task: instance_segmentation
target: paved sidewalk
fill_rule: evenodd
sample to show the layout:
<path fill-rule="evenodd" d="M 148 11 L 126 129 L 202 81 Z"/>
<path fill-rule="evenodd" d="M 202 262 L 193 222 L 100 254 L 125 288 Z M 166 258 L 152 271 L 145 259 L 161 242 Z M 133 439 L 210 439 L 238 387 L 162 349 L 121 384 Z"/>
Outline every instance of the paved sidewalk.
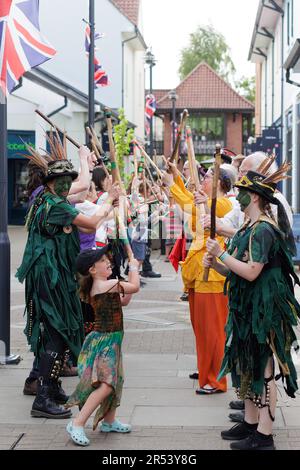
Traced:
<path fill-rule="evenodd" d="M 111 434 L 107 435 L 92 431 L 90 421 L 87 432 L 92 441 L 89 449 L 105 450 L 150 449 L 170 450 L 191 449 L 195 450 L 214 449 L 229 449 L 229 443 L 220 439 L 220 431 L 229 427 L 228 412 L 228 401 L 236 398 L 231 387 L 227 393 L 210 396 L 197 396 L 194 391 L 198 384 L 188 378 L 188 374 L 195 371 L 196 361 L 194 339 L 190 323 L 187 303 L 178 301 L 182 288 L 180 276 L 176 274 L 156 251 L 153 255 L 155 269 L 163 274 L 162 279 L 146 280 L 147 284 L 125 310 L 125 336 L 123 346 L 125 374 L 125 385 L 118 417 L 134 426 L 130 435 Z M 79 450 L 68 438 L 65 431 L 67 420 L 51 420 L 30 418 L 32 398 L 22 394 L 23 384 L 32 363 L 33 356 L 28 350 L 23 332 L 24 324 L 23 316 L 24 300 L 23 286 L 17 283 L 13 276 L 20 261 L 26 236 L 22 228 L 11 228 L 10 233 L 12 249 L 12 266 L 11 353 L 20 353 L 23 359 L 18 366 L 0 366 L 0 449 L 54 449 Z M 275 425 L 276 443 L 277 449 L 300 449 L 300 395 L 294 400 L 287 399 L 280 385 L 279 396 Z M 71 393 L 77 382 L 77 378 L 65 378 L 62 383 L 66 391 Z"/>

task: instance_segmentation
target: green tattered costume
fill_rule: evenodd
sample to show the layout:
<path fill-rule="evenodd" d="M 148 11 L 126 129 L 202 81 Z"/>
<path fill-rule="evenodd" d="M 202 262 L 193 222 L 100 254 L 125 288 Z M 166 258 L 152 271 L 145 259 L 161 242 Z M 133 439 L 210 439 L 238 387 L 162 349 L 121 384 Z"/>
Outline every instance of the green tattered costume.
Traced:
<path fill-rule="evenodd" d="M 27 324 L 24 331 L 32 350 L 38 359 L 43 351 L 43 344 L 47 344 L 47 328 L 42 332 L 41 324 L 45 317 L 50 325 L 61 334 L 74 359 L 77 360 L 84 337 L 82 315 L 80 301 L 77 294 L 77 286 L 75 274 L 75 260 L 80 250 L 77 228 L 72 223 L 79 212 L 65 200 L 48 192 L 46 192 L 37 197 L 27 217 L 28 237 L 22 263 L 17 272 L 16 276 L 20 282 L 26 281 L 25 295 L 26 299 Z"/>
<path fill-rule="evenodd" d="M 266 264 L 259 276 L 254 282 L 250 282 L 231 272 L 227 278 L 229 301 L 229 316 L 226 328 L 227 338 L 225 348 L 225 356 L 221 367 L 220 378 L 231 371 L 233 386 L 238 389 L 240 399 L 251 398 L 255 395 L 261 396 L 264 388 L 264 373 L 268 360 L 273 353 L 278 363 L 285 385 L 285 389 L 288 395 L 293 397 L 297 388 L 297 376 L 291 355 L 291 347 L 296 345 L 296 336 L 292 327 L 297 325 L 300 312 L 300 306 L 294 296 L 293 285 L 293 279 L 299 283 L 294 271 L 292 260 L 282 234 L 272 220 L 263 216 L 257 223 L 239 231 L 233 239 L 230 248 L 229 253 L 240 261 L 250 261 Z"/>

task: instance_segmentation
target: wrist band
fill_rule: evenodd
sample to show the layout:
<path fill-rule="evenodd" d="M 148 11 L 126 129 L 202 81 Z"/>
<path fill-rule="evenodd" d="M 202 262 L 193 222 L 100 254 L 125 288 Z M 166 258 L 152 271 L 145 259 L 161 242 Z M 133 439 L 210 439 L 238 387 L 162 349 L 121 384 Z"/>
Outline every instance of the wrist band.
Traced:
<path fill-rule="evenodd" d="M 113 170 L 117 168 L 117 166 L 116 162 L 111 162 L 111 169 Z"/>
<path fill-rule="evenodd" d="M 135 266 L 129 266 L 129 272 L 137 272 L 140 270 Z"/>
<path fill-rule="evenodd" d="M 225 261 L 228 256 L 231 256 L 227 253 L 229 252 L 224 251 L 219 257 L 219 259 L 223 262 Z"/>

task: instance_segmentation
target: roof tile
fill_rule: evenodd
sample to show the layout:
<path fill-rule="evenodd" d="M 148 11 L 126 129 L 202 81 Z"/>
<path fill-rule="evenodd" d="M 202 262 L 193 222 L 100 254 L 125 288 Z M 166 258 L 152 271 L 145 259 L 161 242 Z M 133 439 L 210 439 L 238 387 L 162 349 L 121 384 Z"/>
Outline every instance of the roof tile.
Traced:
<path fill-rule="evenodd" d="M 254 105 L 249 101 L 240 95 L 207 64 L 203 62 L 198 65 L 178 86 L 176 90 L 178 97 L 176 104 L 176 109 L 214 109 L 243 110 L 254 111 Z M 172 105 L 168 95 L 168 90 L 162 98 L 159 90 L 155 91 L 157 102 L 157 109 L 172 109 Z"/>
<path fill-rule="evenodd" d="M 140 0 L 111 0 L 112 3 L 130 20 L 133 24 L 138 25 L 138 21 L 140 4 Z"/>

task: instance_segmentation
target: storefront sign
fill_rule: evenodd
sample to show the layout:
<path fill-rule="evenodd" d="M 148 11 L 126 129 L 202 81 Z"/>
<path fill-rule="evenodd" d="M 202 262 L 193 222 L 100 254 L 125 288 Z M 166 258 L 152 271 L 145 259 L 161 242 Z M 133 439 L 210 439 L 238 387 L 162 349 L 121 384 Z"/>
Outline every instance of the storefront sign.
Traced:
<path fill-rule="evenodd" d="M 7 147 L 7 151 L 8 159 L 19 159 L 26 158 L 22 155 L 26 155 L 28 153 L 26 149 L 25 143 L 35 148 L 35 131 L 12 131 L 8 130 Z"/>

